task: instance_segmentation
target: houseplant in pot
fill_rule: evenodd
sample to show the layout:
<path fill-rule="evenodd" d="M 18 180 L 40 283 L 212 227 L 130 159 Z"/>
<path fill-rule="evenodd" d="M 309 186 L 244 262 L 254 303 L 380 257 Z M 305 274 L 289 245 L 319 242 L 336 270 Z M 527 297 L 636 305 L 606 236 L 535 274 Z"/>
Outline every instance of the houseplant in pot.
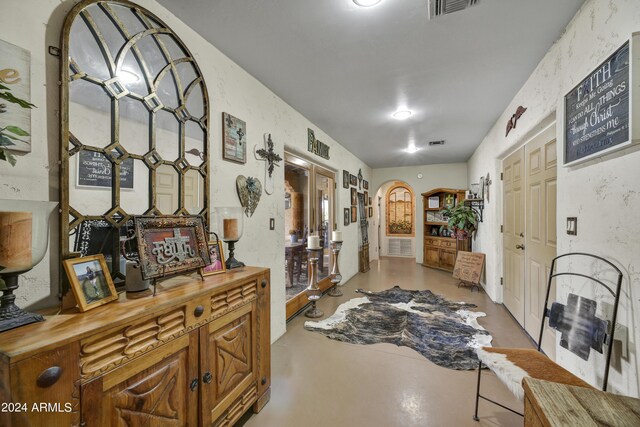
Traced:
<path fill-rule="evenodd" d="M 461 203 L 453 207 L 443 209 L 441 212 L 447 220 L 449 229 L 454 231 L 459 241 L 460 240 L 464 240 L 470 235 L 475 235 L 477 228 L 478 221 L 477 216 L 471 207 L 470 207 Z"/>

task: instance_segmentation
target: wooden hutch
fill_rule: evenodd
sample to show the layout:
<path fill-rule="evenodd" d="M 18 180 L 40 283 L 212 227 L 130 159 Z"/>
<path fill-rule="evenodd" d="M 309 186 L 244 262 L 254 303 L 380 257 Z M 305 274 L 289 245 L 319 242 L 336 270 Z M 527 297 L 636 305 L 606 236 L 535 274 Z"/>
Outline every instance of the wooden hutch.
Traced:
<path fill-rule="evenodd" d="M 470 251 L 471 247 L 471 239 L 457 240 L 449 230 L 447 222 L 440 212 L 443 208 L 456 205 L 463 202 L 465 198 L 465 190 L 441 188 L 437 188 L 428 192 L 422 193 L 423 203 L 423 222 L 424 226 L 423 243 L 423 266 L 436 268 L 448 271 L 453 271 L 458 251 Z"/>

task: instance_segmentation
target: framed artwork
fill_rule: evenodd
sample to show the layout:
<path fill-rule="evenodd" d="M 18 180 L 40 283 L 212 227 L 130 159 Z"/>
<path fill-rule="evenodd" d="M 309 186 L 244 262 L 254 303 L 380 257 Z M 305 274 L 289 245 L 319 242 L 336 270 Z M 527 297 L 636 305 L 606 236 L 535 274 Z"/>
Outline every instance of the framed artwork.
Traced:
<path fill-rule="evenodd" d="M 89 187 L 112 188 L 112 163 L 103 153 L 85 150 L 80 150 L 76 156 L 77 160 L 77 171 L 76 188 Z M 120 162 L 120 190 L 134 190 L 134 158 L 127 158 Z M 115 150 L 111 153 L 116 154 Z"/>
<path fill-rule="evenodd" d="M 370 206 L 368 209 L 368 216 L 371 217 L 373 216 L 373 208 Z"/>
<path fill-rule="evenodd" d="M 363 189 L 368 190 L 369 188 L 368 181 L 364 180 L 363 181 L 363 185 L 362 183 Z"/>
<path fill-rule="evenodd" d="M 368 195 L 368 191 L 364 191 L 364 200 L 365 206 L 371 205 L 370 204 L 370 199 Z"/>
<path fill-rule="evenodd" d="M 63 260 L 63 264 L 73 293 L 76 299 L 80 311 L 84 312 L 117 299 L 118 295 L 116 291 L 103 254 Z"/>
<path fill-rule="evenodd" d="M 625 147 L 633 143 L 634 137 L 630 120 L 633 115 L 631 89 L 637 86 L 633 79 L 630 65 L 634 59 L 630 52 L 630 44 L 628 40 L 564 96 L 564 166 L 573 165 Z M 636 36 L 634 42 L 638 41 Z"/>
<path fill-rule="evenodd" d="M 350 180 L 350 175 L 348 171 L 344 170 L 343 171 L 343 176 L 342 180 L 343 188 L 349 188 Z"/>
<path fill-rule="evenodd" d="M 372 205 L 372 198 L 370 197 L 369 196 L 368 203 L 371 207 Z"/>
<path fill-rule="evenodd" d="M 350 223 L 350 209 L 348 208 L 344 208 L 344 226 L 348 226 Z"/>
<path fill-rule="evenodd" d="M 349 181 L 351 186 L 357 186 L 358 182 L 357 176 L 352 174 L 350 174 L 350 179 Z"/>
<path fill-rule="evenodd" d="M 30 84 L 31 73 L 30 68 L 30 52 L 18 46 L 0 40 L 0 84 L 5 87 L 2 91 L 9 95 L 31 103 Z M 25 153 L 31 152 L 31 109 L 22 107 L 16 103 L 2 101 L 3 107 L 0 116 L 0 136 L 0 144 L 13 151 Z"/>
<path fill-rule="evenodd" d="M 357 204 L 357 192 L 356 188 L 351 188 L 351 205 L 354 206 Z"/>
<path fill-rule="evenodd" d="M 152 279 L 199 269 L 211 264 L 202 218 L 198 216 L 164 216 L 160 217 L 144 216 L 134 216 L 134 223 L 142 275 L 142 279 Z"/>
<path fill-rule="evenodd" d="M 357 222 L 357 206 L 352 206 L 351 209 L 351 222 L 353 223 Z"/>
<path fill-rule="evenodd" d="M 223 112 L 223 159 L 234 162 L 244 164 L 246 163 L 246 123 L 242 120 Z"/>
<path fill-rule="evenodd" d="M 203 268 L 200 271 L 203 276 L 213 275 L 222 273 L 226 271 L 226 267 L 225 262 L 223 251 L 222 241 L 219 240 L 215 241 L 209 241 L 208 244 L 209 258 L 210 256 L 211 263 Z"/>

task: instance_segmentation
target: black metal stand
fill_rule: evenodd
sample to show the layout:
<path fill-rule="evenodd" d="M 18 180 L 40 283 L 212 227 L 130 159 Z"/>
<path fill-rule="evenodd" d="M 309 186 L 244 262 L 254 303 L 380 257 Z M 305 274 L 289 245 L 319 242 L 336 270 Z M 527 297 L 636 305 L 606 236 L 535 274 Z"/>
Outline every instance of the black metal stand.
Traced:
<path fill-rule="evenodd" d="M 244 267 L 245 265 L 244 263 L 239 261 L 235 259 L 234 254 L 234 247 L 237 240 L 233 241 L 227 241 L 229 253 L 229 256 L 225 263 L 227 270 Z"/>
<path fill-rule="evenodd" d="M 18 276 L 26 271 L 13 273 L 6 273 L 1 276 L 5 284 L 5 288 L 1 290 L 3 294 L 0 298 L 0 332 L 10 330 L 22 326 L 37 322 L 44 321 L 43 316 L 25 311 L 15 305 L 15 300 L 16 296 L 12 293 L 18 288 Z"/>

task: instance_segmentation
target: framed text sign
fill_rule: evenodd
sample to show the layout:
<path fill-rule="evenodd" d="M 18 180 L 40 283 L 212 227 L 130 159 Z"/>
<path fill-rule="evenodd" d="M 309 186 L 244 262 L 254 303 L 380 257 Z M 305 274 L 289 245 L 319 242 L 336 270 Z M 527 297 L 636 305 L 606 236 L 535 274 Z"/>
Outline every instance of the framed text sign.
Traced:
<path fill-rule="evenodd" d="M 458 279 L 462 282 L 475 285 L 479 285 L 484 265 L 485 254 L 472 252 L 459 251 L 456 260 L 453 272 L 453 278 Z"/>
<path fill-rule="evenodd" d="M 101 153 L 85 150 L 81 150 L 78 154 L 77 186 L 112 188 L 112 164 L 110 160 Z M 134 189 L 134 159 L 126 158 L 120 164 L 120 185 L 121 189 Z"/>
<path fill-rule="evenodd" d="M 565 96 L 565 127 L 564 164 L 568 165 L 577 163 L 612 150 L 621 148 L 631 143 L 629 115 L 630 105 L 630 92 L 629 41 L 615 52 Z"/>

